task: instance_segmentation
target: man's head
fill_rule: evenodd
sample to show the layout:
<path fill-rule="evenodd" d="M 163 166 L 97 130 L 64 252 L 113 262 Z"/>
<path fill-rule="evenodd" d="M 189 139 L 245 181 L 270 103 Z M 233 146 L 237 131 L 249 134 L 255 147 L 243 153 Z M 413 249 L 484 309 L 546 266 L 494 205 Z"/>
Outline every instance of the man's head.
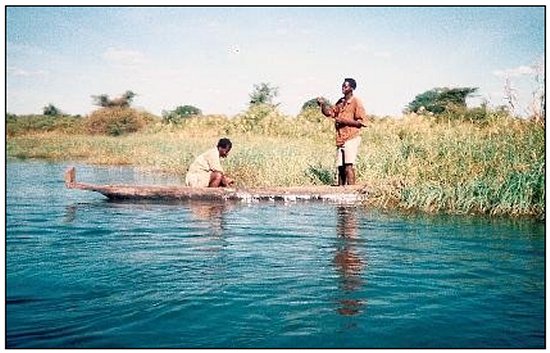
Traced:
<path fill-rule="evenodd" d="M 345 94 L 351 93 L 352 91 L 356 89 L 357 85 L 355 80 L 352 78 L 346 78 L 345 77 L 344 82 L 342 85 L 342 93 Z"/>
<path fill-rule="evenodd" d="M 232 142 L 227 138 L 221 138 L 218 142 L 217 146 L 219 153 L 220 157 L 225 158 L 229 153 L 232 147 Z"/>

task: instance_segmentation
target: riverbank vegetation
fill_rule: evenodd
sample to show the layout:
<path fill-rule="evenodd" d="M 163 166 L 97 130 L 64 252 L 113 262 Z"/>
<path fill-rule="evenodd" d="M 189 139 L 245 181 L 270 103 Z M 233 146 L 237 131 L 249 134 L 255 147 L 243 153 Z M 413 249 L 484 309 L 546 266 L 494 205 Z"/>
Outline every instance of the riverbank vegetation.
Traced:
<path fill-rule="evenodd" d="M 82 161 L 95 164 L 132 165 L 154 172 L 168 173 L 184 177 L 188 166 L 196 155 L 215 144 L 220 137 L 229 137 L 233 142 L 233 149 L 225 164 L 227 171 L 241 187 L 313 185 L 334 183 L 334 128 L 331 120 L 321 115 L 317 109 L 306 108 L 297 116 L 282 115 L 274 104 L 259 103 L 234 117 L 194 115 L 180 120 L 168 120 L 129 108 L 101 109 L 86 117 L 18 116 L 8 115 L 6 122 L 7 138 L 7 155 L 11 158 L 45 158 L 55 160 Z M 482 107 L 474 109 L 458 109 L 438 115 L 417 113 L 406 114 L 401 117 L 372 117 L 362 134 L 363 140 L 357 164 L 358 183 L 365 185 L 370 206 L 456 214 L 477 214 L 536 217 L 543 220 L 545 213 L 545 129 L 543 124 L 512 117 L 503 110 L 492 110 Z"/>

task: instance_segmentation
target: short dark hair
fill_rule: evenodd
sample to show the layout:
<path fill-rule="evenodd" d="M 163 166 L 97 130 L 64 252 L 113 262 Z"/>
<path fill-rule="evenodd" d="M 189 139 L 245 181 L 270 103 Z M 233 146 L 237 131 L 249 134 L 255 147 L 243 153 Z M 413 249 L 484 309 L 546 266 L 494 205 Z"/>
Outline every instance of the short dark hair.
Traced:
<path fill-rule="evenodd" d="M 344 82 L 349 82 L 350 86 L 355 90 L 357 86 L 356 81 L 352 78 L 346 78 L 345 77 Z"/>
<path fill-rule="evenodd" d="M 232 142 L 227 138 L 221 138 L 218 142 L 217 147 L 226 148 L 231 148 L 232 146 Z"/>

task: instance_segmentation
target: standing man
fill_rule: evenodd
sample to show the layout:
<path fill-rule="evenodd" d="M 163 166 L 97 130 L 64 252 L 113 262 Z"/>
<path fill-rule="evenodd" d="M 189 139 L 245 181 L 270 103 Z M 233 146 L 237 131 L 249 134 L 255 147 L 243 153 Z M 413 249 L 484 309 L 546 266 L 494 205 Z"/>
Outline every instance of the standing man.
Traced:
<path fill-rule="evenodd" d="M 322 113 L 326 116 L 335 119 L 337 155 L 338 179 L 338 185 L 355 185 L 356 179 L 354 165 L 355 164 L 361 140 L 360 129 L 364 126 L 367 119 L 366 113 L 362 103 L 353 93 L 357 86 L 355 80 L 351 78 L 345 78 L 342 87 L 343 97 L 339 99 L 335 106 L 330 106 L 321 98 L 316 99 L 320 106 Z"/>
<path fill-rule="evenodd" d="M 198 156 L 190 166 L 187 173 L 185 182 L 187 186 L 194 187 L 226 187 L 233 184 L 233 180 L 226 176 L 220 162 L 220 158 L 226 158 L 232 148 L 232 144 L 230 140 L 226 138 L 222 138 L 218 142 L 217 146 L 210 149 Z"/>

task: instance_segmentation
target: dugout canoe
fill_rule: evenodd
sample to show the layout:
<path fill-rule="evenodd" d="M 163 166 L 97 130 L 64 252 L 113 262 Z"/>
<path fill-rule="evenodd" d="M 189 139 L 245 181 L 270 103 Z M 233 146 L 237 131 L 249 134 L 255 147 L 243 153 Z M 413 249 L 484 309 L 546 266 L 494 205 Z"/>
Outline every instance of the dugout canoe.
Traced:
<path fill-rule="evenodd" d="M 276 187 L 251 189 L 223 188 L 194 188 L 183 186 L 143 185 L 101 185 L 77 182 L 76 177 L 76 171 L 75 167 L 69 167 L 64 173 L 65 186 L 69 189 L 76 189 L 97 192 L 112 200 L 145 201 L 224 201 L 228 200 L 249 202 L 262 201 L 281 201 L 285 202 L 306 201 L 322 201 L 340 203 L 358 203 L 366 197 L 366 187 L 359 185 L 339 187 L 335 186 Z"/>

